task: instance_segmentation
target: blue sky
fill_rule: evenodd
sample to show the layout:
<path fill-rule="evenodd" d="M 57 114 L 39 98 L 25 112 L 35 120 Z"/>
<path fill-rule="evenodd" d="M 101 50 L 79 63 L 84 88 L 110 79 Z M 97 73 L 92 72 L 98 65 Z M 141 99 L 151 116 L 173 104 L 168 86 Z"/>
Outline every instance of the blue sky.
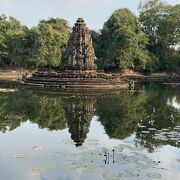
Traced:
<path fill-rule="evenodd" d="M 68 20 L 71 26 L 72 26 L 78 17 L 84 17 L 89 28 L 93 29 L 98 30 L 102 28 L 103 24 L 113 12 L 113 11 L 117 9 L 126 7 L 133 11 L 137 15 L 137 8 L 140 0 L 0 0 L 0 14 L 5 14 L 8 16 L 12 16 L 16 18 L 21 21 L 25 25 L 31 27 L 37 25 L 40 19 L 46 19 L 50 17 L 56 17 L 63 18 Z M 180 0 L 165 0 L 171 4 L 179 4 Z"/>

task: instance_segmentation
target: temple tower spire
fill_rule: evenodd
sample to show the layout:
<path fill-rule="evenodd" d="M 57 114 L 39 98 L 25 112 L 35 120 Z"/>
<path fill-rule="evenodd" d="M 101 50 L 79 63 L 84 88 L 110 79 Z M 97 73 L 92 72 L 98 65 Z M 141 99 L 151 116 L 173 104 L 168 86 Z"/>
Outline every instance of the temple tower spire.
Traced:
<path fill-rule="evenodd" d="M 85 22 L 84 22 L 83 18 L 78 18 L 73 28 L 73 30 L 69 40 L 68 45 L 66 49 L 65 56 L 65 68 L 69 70 L 96 70 L 95 59 L 96 58 L 95 56 L 94 47 L 93 49 L 91 34 L 90 36 L 89 30 L 86 26 Z"/>

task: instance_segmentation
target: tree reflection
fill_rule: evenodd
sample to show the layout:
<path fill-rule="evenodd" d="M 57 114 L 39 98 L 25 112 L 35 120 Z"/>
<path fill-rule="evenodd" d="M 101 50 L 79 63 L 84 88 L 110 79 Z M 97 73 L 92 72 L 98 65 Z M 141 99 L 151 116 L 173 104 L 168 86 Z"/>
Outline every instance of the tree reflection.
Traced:
<path fill-rule="evenodd" d="M 180 137 L 176 139 L 174 138 L 165 141 L 158 139 L 157 140 L 153 138 L 154 134 L 152 133 L 146 135 L 142 133 L 138 127 L 139 125 L 144 126 L 146 131 L 149 128 L 161 129 L 166 128 L 172 128 L 180 124 L 180 93 L 178 88 L 173 88 L 164 86 L 154 85 L 150 85 L 141 89 L 141 93 L 130 94 L 129 92 L 124 92 L 121 96 L 117 97 L 107 97 L 98 99 L 96 105 L 96 115 L 99 116 L 99 120 L 104 127 L 106 132 L 110 138 L 124 139 L 132 134 L 136 134 L 136 143 L 146 148 L 152 152 L 155 148 L 164 144 L 170 144 L 174 146 L 179 146 L 178 141 L 180 142 Z"/>
<path fill-rule="evenodd" d="M 20 126 L 21 122 L 25 122 L 25 121 L 29 120 L 33 123 L 37 123 L 38 124 L 40 128 L 47 128 L 50 130 L 55 130 L 64 129 L 66 126 L 66 122 L 65 115 L 63 107 L 63 103 L 60 97 L 50 96 L 42 94 L 36 94 L 30 91 L 29 91 L 22 90 L 14 93 L 2 93 L 0 96 L 0 114 L 1 120 L 0 129 L 3 133 L 7 130 L 12 130 Z"/>
<path fill-rule="evenodd" d="M 178 103 L 180 106 L 180 93 L 178 88 L 174 88 L 163 86 L 155 86 L 153 85 L 146 89 L 146 91 L 149 95 L 148 101 L 144 107 L 145 108 L 147 112 L 145 117 L 140 121 L 140 125 L 146 127 L 142 130 L 147 130 L 150 128 L 154 128 L 158 130 L 165 129 L 169 129 L 169 131 L 172 131 L 175 126 L 180 125 L 180 110 L 177 105 Z M 151 132 L 148 134 L 143 134 L 141 128 L 137 128 L 136 134 L 136 138 L 141 145 L 145 147 L 151 152 L 152 152 L 159 146 L 168 144 L 179 147 L 179 143 L 176 143 L 180 140 L 178 138 L 176 139 L 172 136 L 173 137 L 168 139 L 162 138 L 154 137 L 157 132 Z M 174 104 L 174 100 L 176 100 L 176 105 Z"/>
<path fill-rule="evenodd" d="M 140 93 L 131 94 L 130 92 L 124 92 L 121 96 L 117 97 L 116 96 L 112 97 L 104 98 L 99 98 L 96 104 L 96 113 L 98 117 L 99 115 L 99 120 L 102 124 L 104 127 L 106 132 L 109 136 L 111 138 L 123 139 L 131 135 L 135 131 L 137 124 L 146 114 L 146 110 L 144 107 L 148 98 L 148 94 L 147 96 L 145 89 Z"/>
<path fill-rule="evenodd" d="M 0 131 L 4 133 L 15 129 L 23 122 L 29 121 L 38 124 L 39 128 L 46 128 L 49 130 L 61 130 L 68 127 L 72 138 L 76 144 L 76 146 L 81 146 L 86 138 L 93 115 L 97 115 L 99 120 L 104 127 L 107 135 L 111 138 L 124 139 L 134 134 L 135 136 L 136 144 L 145 147 L 152 153 L 158 146 L 168 144 L 179 147 L 180 137 L 173 137 L 173 133 L 172 131 L 175 126 L 180 125 L 180 93 L 178 88 L 172 88 L 164 86 L 148 85 L 150 86 L 142 87 L 140 92 L 132 93 L 125 91 L 118 95 L 100 96 L 96 97 L 90 94 L 82 95 L 73 94 L 73 96 L 65 95 L 49 95 L 45 93 L 38 93 L 22 89 L 14 93 L 0 93 Z M 144 134 L 142 130 L 149 131 L 148 128 L 154 128 L 158 130 L 165 128 L 170 130 L 169 137 L 161 138 L 156 137 L 158 132 L 154 131 L 150 131 L 150 133 Z M 144 126 L 143 130 L 139 127 Z"/>
<path fill-rule="evenodd" d="M 62 130 L 68 126 L 71 134 L 71 138 L 73 139 L 77 146 L 82 145 L 89 131 L 89 126 L 93 116 L 94 112 L 94 98 L 91 96 L 81 96 L 73 98 L 54 95 L 43 94 L 39 93 L 34 93 L 31 91 L 26 90 L 22 90 L 14 93 L 1 93 L 0 98 L 0 131 L 4 133 L 8 130 L 8 132 L 18 127 L 22 122 L 26 122 L 28 120 L 33 123 L 38 124 L 39 128 L 48 128 L 48 130 Z"/>

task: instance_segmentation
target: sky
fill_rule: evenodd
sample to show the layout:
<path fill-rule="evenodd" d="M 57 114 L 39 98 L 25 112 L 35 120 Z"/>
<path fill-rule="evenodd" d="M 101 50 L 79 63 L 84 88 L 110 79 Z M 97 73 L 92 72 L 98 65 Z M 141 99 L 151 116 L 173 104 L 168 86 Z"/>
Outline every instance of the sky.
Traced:
<path fill-rule="evenodd" d="M 7 16 L 12 16 L 16 18 L 22 22 L 22 24 L 26 25 L 29 27 L 36 26 L 40 19 L 47 19 L 50 17 L 59 18 L 63 18 L 69 21 L 71 27 L 75 22 L 77 18 L 81 17 L 85 19 L 87 26 L 91 29 L 98 30 L 102 28 L 104 23 L 116 9 L 123 8 L 128 8 L 136 14 L 138 13 L 137 8 L 140 0 L 0 0 L 0 14 L 4 14 Z M 175 4 L 180 4 L 180 0 L 165 0 L 170 4 L 174 5 Z"/>

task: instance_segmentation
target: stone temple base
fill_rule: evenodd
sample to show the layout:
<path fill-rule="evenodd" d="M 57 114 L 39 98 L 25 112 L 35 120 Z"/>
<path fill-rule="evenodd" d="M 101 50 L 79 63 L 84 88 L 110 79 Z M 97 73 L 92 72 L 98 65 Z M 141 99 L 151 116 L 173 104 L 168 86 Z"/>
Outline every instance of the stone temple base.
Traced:
<path fill-rule="evenodd" d="M 21 83 L 29 86 L 45 88 L 54 88 L 69 89 L 73 89 L 80 90 L 84 89 L 88 90 L 93 89 L 129 89 L 129 82 L 125 79 L 123 78 L 119 75 L 115 75 L 103 73 L 97 73 L 96 71 L 92 72 L 84 71 L 86 72 L 74 71 L 66 71 L 63 73 L 42 72 L 38 71 L 33 76 L 29 78 L 23 78 L 22 82 Z"/>

